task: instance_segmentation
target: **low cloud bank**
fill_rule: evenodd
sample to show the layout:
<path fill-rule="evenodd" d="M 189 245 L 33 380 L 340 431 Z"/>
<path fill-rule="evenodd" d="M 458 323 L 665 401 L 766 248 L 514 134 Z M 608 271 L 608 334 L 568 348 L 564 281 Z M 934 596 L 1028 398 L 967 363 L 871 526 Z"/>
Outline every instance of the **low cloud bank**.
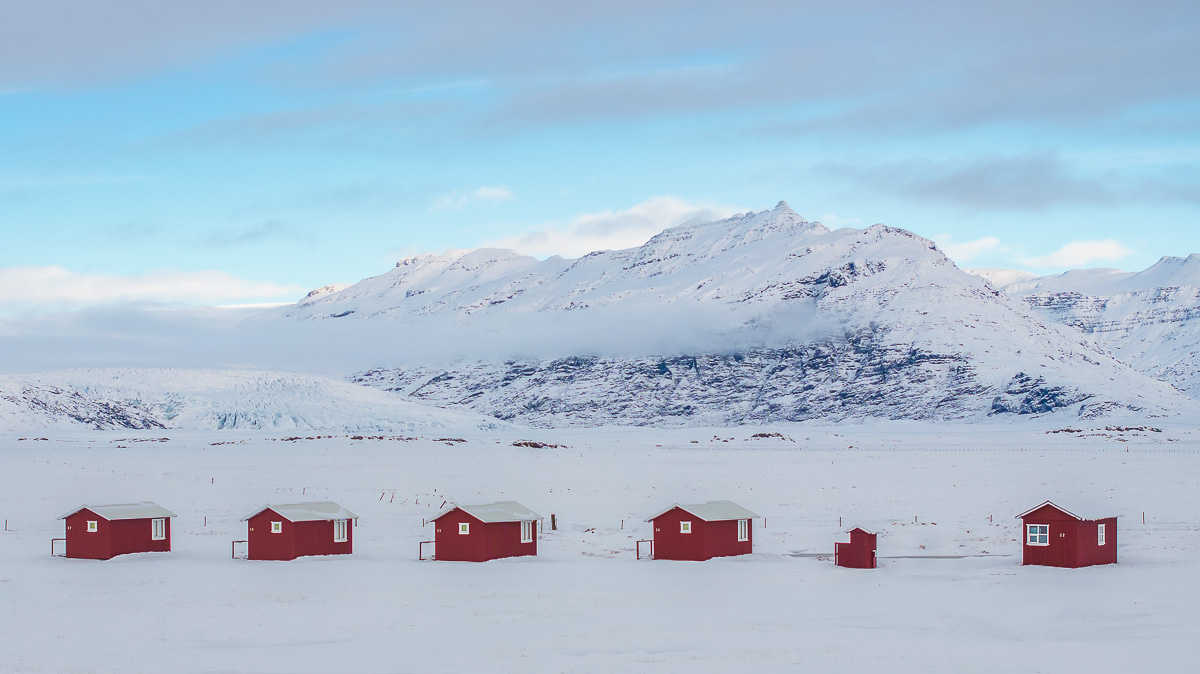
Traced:
<path fill-rule="evenodd" d="M 279 319 L 255 309 L 160 309 L 126 306 L 26 318 L 0 318 L 0 372 L 15 373 L 71 368 L 120 367 L 251 368 L 338 376 L 365 369 L 413 364 L 442 364 L 462 360 L 538 359 L 575 355 L 632 356 L 730 352 L 807 341 L 842 333 L 847 326 L 819 318 L 812 304 L 796 304 L 767 312 L 759 308 L 722 306 L 598 307 L 566 312 L 522 313 L 421 322 L 386 320 L 325 319 L 320 321 Z"/>

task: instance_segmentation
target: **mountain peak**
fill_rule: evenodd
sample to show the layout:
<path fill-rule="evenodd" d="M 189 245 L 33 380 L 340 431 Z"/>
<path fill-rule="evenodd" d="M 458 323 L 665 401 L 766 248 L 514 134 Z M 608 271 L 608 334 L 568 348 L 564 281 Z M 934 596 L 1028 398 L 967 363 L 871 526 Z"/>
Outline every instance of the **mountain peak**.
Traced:
<path fill-rule="evenodd" d="M 794 213 L 794 212 L 786 201 L 780 200 L 777 204 L 773 210 L 773 212 L 783 212 Z"/>

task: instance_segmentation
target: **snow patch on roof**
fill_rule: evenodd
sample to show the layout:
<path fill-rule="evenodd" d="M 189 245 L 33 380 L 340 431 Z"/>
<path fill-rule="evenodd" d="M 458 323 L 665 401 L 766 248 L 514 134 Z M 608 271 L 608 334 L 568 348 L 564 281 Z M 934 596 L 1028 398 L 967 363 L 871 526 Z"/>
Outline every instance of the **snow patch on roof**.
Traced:
<path fill-rule="evenodd" d="M 82 505 L 64 514 L 59 519 L 64 519 L 82 510 L 86 509 L 109 521 L 151 518 L 163 518 L 176 517 L 176 514 L 151 501 L 144 501 L 135 503 L 102 505 L 94 506 Z"/>
<path fill-rule="evenodd" d="M 267 504 L 248 515 L 240 521 L 246 521 L 264 511 L 270 509 L 291 522 L 340 520 L 345 519 L 358 519 L 357 515 L 335 502 L 329 501 L 316 501 L 303 503 L 281 504 Z"/>
<path fill-rule="evenodd" d="M 759 518 L 760 516 L 729 500 L 717 500 L 701 504 L 689 505 L 682 505 L 677 503 L 663 510 L 646 520 L 648 522 L 675 508 L 680 508 L 705 521 L 719 521 L 741 519 L 750 519 Z"/>
<path fill-rule="evenodd" d="M 456 509 L 460 509 L 484 523 L 528 521 L 545 519 L 543 517 L 519 503 L 514 501 L 505 501 L 482 505 L 461 505 L 453 504 L 430 520 L 436 520 Z"/>

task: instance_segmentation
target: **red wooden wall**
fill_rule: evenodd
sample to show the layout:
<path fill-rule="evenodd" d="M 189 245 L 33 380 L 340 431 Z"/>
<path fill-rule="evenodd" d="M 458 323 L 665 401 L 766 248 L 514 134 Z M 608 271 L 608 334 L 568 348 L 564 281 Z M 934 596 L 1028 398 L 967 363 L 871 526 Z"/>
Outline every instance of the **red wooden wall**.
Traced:
<path fill-rule="evenodd" d="M 292 522 L 269 508 L 248 519 L 248 558 L 254 560 L 291 560 L 301 556 L 319 555 L 352 554 L 355 520 L 347 520 L 347 541 L 334 543 L 334 524 L 333 520 Z M 282 532 L 271 534 L 272 521 L 282 523 Z"/>
<path fill-rule="evenodd" d="M 655 559 L 701 561 L 722 556 L 733 556 L 752 553 L 753 544 L 753 520 L 748 521 L 748 541 L 737 541 L 737 520 L 726 520 L 707 522 L 680 508 L 676 507 L 658 516 L 652 521 Z M 680 531 L 681 521 L 691 521 L 691 533 L 685 534 Z"/>
<path fill-rule="evenodd" d="M 167 552 L 171 550 L 171 518 L 165 518 L 165 539 L 152 541 L 152 527 L 151 518 L 109 521 L 86 508 L 65 518 L 66 556 L 71 558 L 110 559 L 116 555 L 144 552 Z M 97 522 L 97 532 L 87 533 L 87 524 L 89 520 Z"/>
<path fill-rule="evenodd" d="M 334 542 L 334 521 L 308 521 L 293 523 L 295 533 L 295 548 L 296 556 L 322 555 L 352 554 L 354 530 L 354 520 L 350 518 L 347 522 L 347 540 L 343 542 Z"/>
<path fill-rule="evenodd" d="M 508 557 L 537 555 L 537 523 L 533 523 L 533 540 L 529 543 L 520 543 L 520 522 L 507 522 L 485 523 L 456 507 L 435 520 L 435 559 L 445 561 L 468 561 L 479 562 Z M 458 533 L 460 523 L 468 523 L 470 532 L 465 535 Z"/>
<path fill-rule="evenodd" d="M 1051 506 L 1046 505 L 1022 517 L 1021 537 L 1023 554 L 1022 561 L 1024 565 L 1038 565 L 1071 568 L 1117 562 L 1117 518 L 1109 518 L 1098 520 L 1079 520 Z M 1026 526 L 1031 524 L 1043 524 L 1049 527 L 1048 546 L 1029 545 Z M 1105 545 L 1099 546 L 1097 527 L 1099 523 L 1105 523 L 1106 539 Z"/>
<path fill-rule="evenodd" d="M 877 535 L 858 529 L 850 531 L 850 542 L 835 542 L 835 564 L 842 567 L 849 568 L 871 569 L 876 567 L 876 549 Z"/>

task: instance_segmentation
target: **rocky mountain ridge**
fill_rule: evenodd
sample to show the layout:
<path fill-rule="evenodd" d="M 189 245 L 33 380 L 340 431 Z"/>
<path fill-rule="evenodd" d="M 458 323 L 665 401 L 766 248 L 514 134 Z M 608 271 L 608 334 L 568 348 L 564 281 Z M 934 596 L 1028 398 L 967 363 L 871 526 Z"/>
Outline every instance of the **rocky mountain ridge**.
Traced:
<path fill-rule="evenodd" d="M 1070 327 L 1148 376 L 1170 383 L 1194 398 L 1200 398 L 1200 253 L 1184 257 L 1165 257 L 1149 268 L 1140 272 L 1124 272 L 1113 269 L 1072 270 L 1063 274 L 1026 280 L 1001 287 L 1006 293 L 1024 302 L 1043 319 Z"/>
<path fill-rule="evenodd" d="M 479 250 L 407 258 L 386 274 L 280 312 L 281 320 L 347 320 L 396 325 L 397 361 L 356 374 L 353 380 L 439 406 L 463 407 L 498 418 L 531 424 L 727 424 L 828 419 L 978 419 L 1063 412 L 1075 416 L 1172 414 L 1190 403 L 1170 387 L 1142 376 L 1078 334 L 1040 319 L 1026 304 L 956 267 L 931 241 L 887 225 L 833 231 L 803 219 L 782 202 L 775 209 L 668 229 L 636 249 L 597 252 L 576 260 L 528 258 L 509 251 Z M 421 346 L 406 339 L 407 325 L 441 325 L 447 340 L 463 334 L 514 340 L 578 324 L 622 344 L 550 354 L 500 353 L 472 359 L 469 350 L 448 362 L 434 363 L 404 354 Z M 716 325 L 721 329 L 690 341 L 677 334 L 702 335 Z M 673 335 L 688 346 L 671 348 Z"/>

